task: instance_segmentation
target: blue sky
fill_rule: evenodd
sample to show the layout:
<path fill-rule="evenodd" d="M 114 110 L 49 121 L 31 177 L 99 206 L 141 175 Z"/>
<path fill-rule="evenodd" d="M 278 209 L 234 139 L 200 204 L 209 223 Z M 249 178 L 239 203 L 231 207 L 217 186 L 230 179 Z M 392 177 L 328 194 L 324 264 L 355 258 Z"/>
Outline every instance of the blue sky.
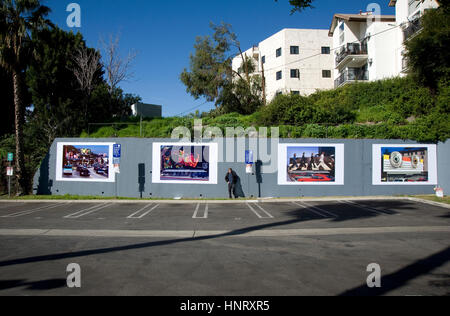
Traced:
<path fill-rule="evenodd" d="M 109 146 L 99 146 L 93 145 L 85 146 L 81 146 L 75 145 L 77 146 L 72 146 L 80 150 L 83 149 L 89 149 L 91 150 L 93 154 L 102 155 L 104 154 L 109 155 Z"/>
<path fill-rule="evenodd" d="M 288 0 L 281 0 L 277 3 L 273 0 L 195 0 L 191 1 L 181 0 L 162 1 L 130 0 L 45 0 L 41 1 L 52 9 L 51 20 L 64 30 L 72 30 L 66 26 L 66 20 L 69 13 L 65 11 L 68 4 L 75 2 L 81 6 L 82 16 L 81 29 L 73 28 L 74 32 L 81 32 L 91 47 L 101 48 L 98 40 L 102 37 L 106 39 L 112 34 L 121 34 L 120 46 L 123 56 L 131 49 L 137 50 L 138 54 L 133 70 L 136 75 L 132 81 L 120 84 L 125 92 L 140 95 L 145 103 L 163 104 L 163 116 L 171 116 L 181 114 L 205 102 L 201 99 L 197 101 L 188 94 L 179 79 L 179 74 L 189 66 L 189 56 L 193 49 L 196 36 L 210 34 L 209 23 L 213 22 L 217 24 L 223 21 L 231 24 L 241 43 L 242 48 L 246 49 L 284 28 L 329 28 L 334 13 L 357 13 L 361 10 L 366 10 L 367 5 L 376 1 L 346 0 L 341 1 L 331 0 L 316 0 L 314 9 L 291 15 Z M 394 14 L 394 10 L 388 6 L 388 0 L 380 0 L 381 14 Z M 213 108 L 213 104 L 208 103 L 199 108 L 200 112 Z"/>

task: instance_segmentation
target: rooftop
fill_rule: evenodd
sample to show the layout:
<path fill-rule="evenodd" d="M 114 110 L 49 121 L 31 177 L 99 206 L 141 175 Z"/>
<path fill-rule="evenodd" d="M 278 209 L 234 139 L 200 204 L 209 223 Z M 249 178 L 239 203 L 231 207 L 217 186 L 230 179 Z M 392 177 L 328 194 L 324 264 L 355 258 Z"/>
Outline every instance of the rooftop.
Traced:
<path fill-rule="evenodd" d="M 397 21 L 395 15 L 375 15 L 371 13 L 373 12 L 361 12 L 358 14 L 335 14 L 333 17 L 332 23 L 330 27 L 329 34 L 330 37 L 333 36 L 334 32 L 337 26 L 339 20 L 344 20 L 350 22 L 366 22 L 369 20 L 375 19 L 376 21 L 383 22 L 393 22 Z"/>

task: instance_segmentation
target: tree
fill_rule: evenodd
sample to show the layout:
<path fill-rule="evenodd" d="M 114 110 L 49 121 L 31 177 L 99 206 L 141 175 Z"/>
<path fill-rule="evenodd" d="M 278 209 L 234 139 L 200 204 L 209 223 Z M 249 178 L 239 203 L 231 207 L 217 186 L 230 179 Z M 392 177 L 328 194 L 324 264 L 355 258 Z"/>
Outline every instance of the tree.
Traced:
<path fill-rule="evenodd" d="M 410 68 L 410 73 L 420 82 L 433 90 L 437 89 L 440 80 L 450 77 L 450 53 L 448 49 L 450 46 L 450 17 L 448 5 L 443 4 L 443 6 L 437 9 L 427 11 L 422 18 L 422 30 L 412 38 L 406 42 L 407 53 L 406 56 L 408 60 Z"/>
<path fill-rule="evenodd" d="M 103 70 L 101 62 L 101 56 L 99 52 L 94 49 L 83 46 L 77 49 L 72 58 L 71 69 L 78 82 L 80 91 L 85 95 L 81 102 L 83 106 L 82 111 L 83 120 L 87 126 L 88 122 L 89 100 L 96 86 L 103 82 Z"/>
<path fill-rule="evenodd" d="M 312 2 L 315 0 L 289 0 L 290 3 L 293 8 L 291 12 L 291 14 L 295 13 L 296 12 L 300 12 L 307 8 L 312 8 Z M 278 2 L 278 0 L 274 0 L 277 2 Z"/>
<path fill-rule="evenodd" d="M 250 58 L 243 53 L 236 35 L 231 29 L 231 25 L 224 23 L 218 25 L 210 24 L 214 32 L 213 36 L 198 37 L 194 46 L 195 50 L 195 54 L 190 56 L 190 70 L 184 69 L 180 77 L 181 81 L 186 85 L 187 91 L 196 99 L 203 97 L 208 101 L 216 103 L 216 108 L 220 107 L 222 112 L 228 112 L 232 111 L 244 114 L 250 114 L 262 104 L 261 91 L 261 80 L 259 75 L 252 74 L 256 69 Z M 234 56 L 240 56 L 242 61 L 241 65 L 237 71 L 232 69 L 232 61 Z"/>
<path fill-rule="evenodd" d="M 36 30 L 52 24 L 45 17 L 49 14 L 50 10 L 47 6 L 42 6 L 38 0 L 3 0 L 0 5 L 0 63 L 12 76 L 14 95 L 15 119 L 16 159 L 16 174 L 18 186 L 18 195 L 22 195 L 28 193 L 29 189 L 28 184 L 28 175 L 25 168 L 24 149 L 24 139 L 23 130 L 25 110 L 24 97 L 23 93 L 24 89 L 24 77 L 23 73 L 26 68 L 32 50 L 31 43 L 31 33 Z"/>
<path fill-rule="evenodd" d="M 427 10 L 422 19 L 422 30 L 406 42 L 407 53 L 406 56 L 408 60 L 411 74 L 420 82 L 433 90 L 436 90 L 440 81 L 444 79 L 447 80 L 450 76 L 450 52 L 448 48 L 450 45 L 450 18 L 449 1 L 442 1 L 442 6 L 437 9 Z"/>
<path fill-rule="evenodd" d="M 2 104 L 1 108 L 2 114 L 0 117 L 0 137 L 1 137 L 7 134 L 14 134 L 14 102 L 13 87 L 12 78 L 4 68 L 0 66 L 0 87 L 2 87 Z"/>
<path fill-rule="evenodd" d="M 121 57 L 119 53 L 119 46 L 120 36 L 116 36 L 110 35 L 108 43 L 101 39 L 102 47 L 104 53 L 103 64 L 105 69 L 107 81 L 110 87 L 110 93 L 112 93 L 114 89 L 116 89 L 121 82 L 131 79 L 134 75 L 131 69 L 133 63 L 136 58 L 137 54 L 135 51 L 130 51 L 126 58 Z"/>

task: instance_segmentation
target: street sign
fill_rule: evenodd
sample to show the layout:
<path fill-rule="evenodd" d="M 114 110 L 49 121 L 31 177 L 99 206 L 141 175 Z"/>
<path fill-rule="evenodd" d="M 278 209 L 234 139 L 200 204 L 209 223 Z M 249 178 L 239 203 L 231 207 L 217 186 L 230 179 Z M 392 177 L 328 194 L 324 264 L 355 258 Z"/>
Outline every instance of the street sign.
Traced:
<path fill-rule="evenodd" d="M 249 150 L 247 152 L 246 150 L 245 156 L 245 160 L 247 165 L 253 165 L 254 163 L 253 151 Z"/>
<path fill-rule="evenodd" d="M 13 177 L 13 167 L 7 167 L 7 176 L 11 177 L 12 175 Z"/>
<path fill-rule="evenodd" d="M 14 157 L 13 153 L 8 153 L 7 156 L 7 160 L 8 162 L 12 162 L 13 160 L 13 155 Z"/>

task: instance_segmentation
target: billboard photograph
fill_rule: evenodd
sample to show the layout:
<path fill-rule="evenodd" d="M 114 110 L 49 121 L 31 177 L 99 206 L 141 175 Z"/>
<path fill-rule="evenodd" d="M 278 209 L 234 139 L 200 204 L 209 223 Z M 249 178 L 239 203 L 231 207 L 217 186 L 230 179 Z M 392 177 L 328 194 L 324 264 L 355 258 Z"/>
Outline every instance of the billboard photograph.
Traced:
<path fill-rule="evenodd" d="M 343 149 L 343 145 L 327 144 L 322 144 L 318 145 L 312 144 L 292 144 L 287 145 L 280 145 L 279 172 L 279 185 L 342 185 L 344 181 L 343 175 L 344 163 L 343 157 L 344 153 Z"/>
<path fill-rule="evenodd" d="M 57 160 L 57 181 L 91 182 L 114 182 L 114 173 L 111 167 L 112 161 L 112 148 L 113 144 L 105 143 L 58 143 Z"/>
<path fill-rule="evenodd" d="M 374 148 L 374 184 L 400 184 L 404 185 L 411 184 L 437 184 L 437 172 L 436 150 L 435 146 L 429 145 L 400 146 L 390 145 L 376 145 Z"/>
<path fill-rule="evenodd" d="M 158 183 L 200 184 L 217 184 L 217 159 L 218 161 L 217 146 L 214 144 L 178 144 L 153 144 L 153 182 Z"/>

